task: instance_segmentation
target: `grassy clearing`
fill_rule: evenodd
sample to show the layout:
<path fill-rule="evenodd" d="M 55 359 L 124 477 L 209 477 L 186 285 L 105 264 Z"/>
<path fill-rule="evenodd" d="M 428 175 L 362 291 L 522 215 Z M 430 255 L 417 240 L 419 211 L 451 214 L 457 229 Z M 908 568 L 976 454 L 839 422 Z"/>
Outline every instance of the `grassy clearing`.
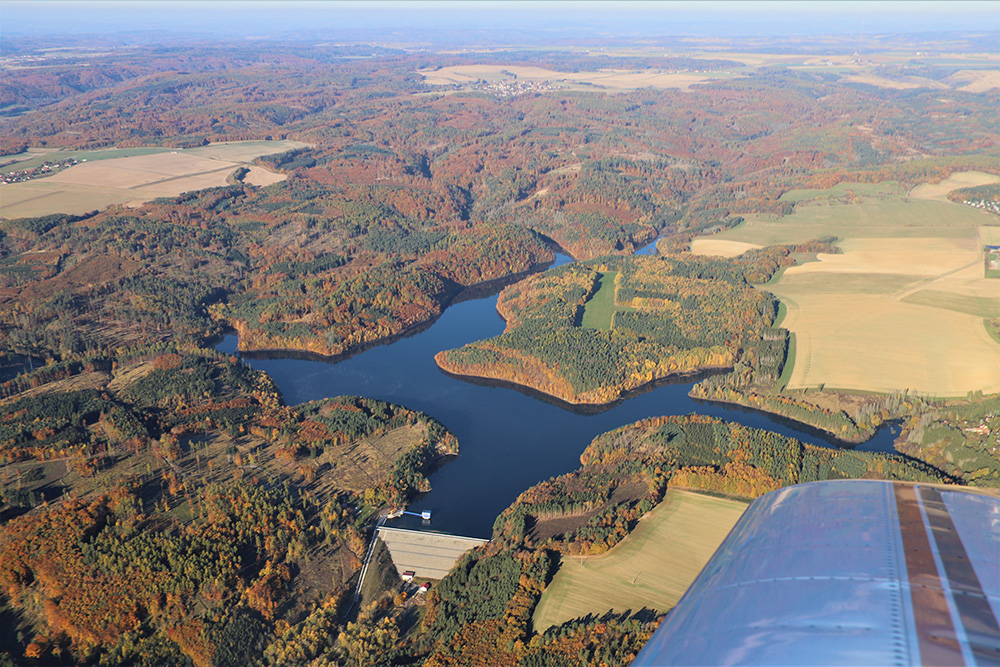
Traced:
<path fill-rule="evenodd" d="M 781 326 L 785 319 L 787 315 L 788 310 L 787 305 L 784 301 L 779 301 L 777 310 L 773 326 L 777 327 Z"/>
<path fill-rule="evenodd" d="M 775 387 L 775 391 L 780 392 L 785 390 L 789 382 L 795 367 L 797 348 L 796 337 L 794 333 L 789 333 L 788 346 L 785 361 L 782 368 L 782 372 L 777 381 Z"/>
<path fill-rule="evenodd" d="M 581 322 L 581 327 L 605 330 L 610 330 L 612 325 L 612 319 L 616 308 L 615 303 L 616 286 L 615 281 L 618 272 L 607 272 L 599 274 L 599 287 L 596 293 L 586 302 Z"/>
<path fill-rule="evenodd" d="M 589 614 L 601 614 L 610 610 L 621 611 L 649 608 L 667 612 L 677 602 L 745 510 L 747 503 L 717 498 L 674 489 L 667 492 L 663 502 L 646 515 L 632 533 L 606 554 L 581 558 L 566 556 L 537 606 L 533 619 L 535 630 L 540 632 L 549 627 Z"/>

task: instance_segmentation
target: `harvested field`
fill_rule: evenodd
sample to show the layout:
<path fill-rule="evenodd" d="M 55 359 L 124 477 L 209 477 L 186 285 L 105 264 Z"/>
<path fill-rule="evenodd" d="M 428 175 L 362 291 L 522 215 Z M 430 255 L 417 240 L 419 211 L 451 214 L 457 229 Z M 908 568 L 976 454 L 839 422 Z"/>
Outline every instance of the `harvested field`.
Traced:
<path fill-rule="evenodd" d="M 788 268 L 767 288 L 778 296 L 788 311 L 782 325 L 795 334 L 794 362 L 787 389 L 817 388 L 874 391 L 909 390 L 940 397 L 963 396 L 974 390 L 1000 391 L 1000 347 L 987 333 L 981 319 L 1000 315 L 1000 282 L 984 278 L 982 244 L 995 228 L 982 225 L 989 214 L 945 200 L 949 191 L 998 179 L 987 174 L 972 172 L 957 175 L 942 183 L 913 189 L 908 197 L 885 193 L 852 204 L 815 201 L 797 206 L 793 214 L 779 219 L 756 218 L 711 238 L 759 244 L 790 243 L 831 235 L 840 238 L 841 255 L 819 253 L 813 261 Z M 824 193 L 809 193 L 810 197 L 824 198 Z"/>
<path fill-rule="evenodd" d="M 249 171 L 244 178 L 242 182 L 255 186 L 262 187 L 283 181 L 287 175 L 269 171 L 259 166 L 250 166 Z"/>
<path fill-rule="evenodd" d="M 796 357 L 788 389 L 819 387 L 886 392 L 905 389 L 935 396 L 963 396 L 973 389 L 990 393 L 1000 391 L 1000 347 L 990 338 L 978 317 L 940 308 L 895 301 L 884 295 L 842 294 L 820 294 L 774 289 L 789 308 L 783 325 L 796 334 Z"/>
<path fill-rule="evenodd" d="M 947 194 L 958 189 L 973 187 L 995 183 L 1000 183 L 1000 176 L 975 171 L 957 173 L 938 183 L 931 183 L 919 185 L 910 191 L 909 196 L 916 199 L 947 201 Z"/>
<path fill-rule="evenodd" d="M 73 166 L 49 177 L 24 182 L 3 185 L 0 216 L 8 218 L 31 217 L 57 213 L 79 214 L 117 204 L 135 206 L 155 198 L 176 196 L 183 192 L 225 185 L 230 174 L 247 161 L 258 155 L 285 151 L 306 145 L 297 142 L 280 141 L 276 142 L 244 142 L 214 145 L 193 149 L 150 153 L 119 157 L 112 151 L 95 152 L 99 157 Z M 254 165 L 247 176 L 247 182 L 254 185 L 266 185 L 285 179 L 284 175 L 272 173 Z"/>
<path fill-rule="evenodd" d="M 837 274 L 813 272 L 815 273 L 795 273 L 787 279 L 783 274 L 778 281 L 768 286 L 769 290 L 776 293 L 780 291 L 784 294 L 794 291 L 798 293 L 831 294 L 882 294 L 886 295 L 904 291 L 920 283 L 922 277 L 914 275 L 896 275 L 880 273 L 861 273 Z"/>
<path fill-rule="evenodd" d="M 735 257 L 741 255 L 749 250 L 763 247 L 757 244 L 736 241 L 732 241 L 713 238 L 694 239 L 691 243 L 691 254 L 727 257 Z"/>
<path fill-rule="evenodd" d="M 786 243 L 799 243 L 827 236 L 836 236 L 840 239 L 873 238 L 974 238 L 979 226 L 995 220 L 995 216 L 973 208 L 944 201 L 917 200 L 898 197 L 880 201 L 867 201 L 856 204 L 814 203 L 797 206 L 792 214 L 781 218 L 751 217 L 735 228 L 721 232 L 710 238 L 768 245 Z"/>
<path fill-rule="evenodd" d="M 642 518 L 633 532 L 609 552 L 600 556 L 578 557 L 564 556 L 559 570 L 545 591 L 534 613 L 534 629 L 542 633 L 546 628 L 589 614 L 602 614 L 612 609 L 619 612 L 647 608 L 666 612 L 677 602 L 745 510 L 747 503 L 716 498 L 671 488 L 660 504 Z"/>
<path fill-rule="evenodd" d="M 594 72 L 561 72 L 532 66 L 494 65 L 458 65 L 418 72 L 423 76 L 426 83 L 434 85 L 472 85 L 481 80 L 489 82 L 506 81 L 525 81 L 559 83 L 563 88 L 578 89 L 593 89 L 593 87 L 624 90 L 650 87 L 664 89 L 687 89 L 693 85 L 721 78 L 733 78 L 733 73 L 669 72 L 658 70 L 602 70 Z"/>
<path fill-rule="evenodd" d="M 964 313 L 981 318 L 989 318 L 1000 317 L 1000 298 L 992 298 L 966 295 L 936 290 L 925 289 L 906 296 L 900 300 L 906 303 L 931 306 L 960 313 Z M 996 289 L 1000 293 L 1000 286 Z"/>
<path fill-rule="evenodd" d="M 961 70 L 952 74 L 949 78 L 949 82 L 956 84 L 966 84 L 958 86 L 958 90 L 974 93 L 979 93 L 1000 87 L 1000 72 L 995 69 L 989 69 L 985 70 Z"/>
<path fill-rule="evenodd" d="M 854 195 L 876 197 L 900 195 L 905 193 L 903 186 L 895 182 L 889 182 L 877 184 L 844 182 L 825 190 L 809 189 L 796 189 L 784 192 L 778 200 L 783 201 L 801 202 L 817 199 L 831 199 L 839 197 L 848 197 Z"/>
<path fill-rule="evenodd" d="M 866 72 L 854 74 L 842 78 L 841 81 L 866 84 L 886 88 L 897 90 L 901 90 L 921 88 L 944 89 L 948 89 L 948 86 L 940 82 L 934 80 L 921 77 L 910 76 L 897 79 L 890 79 Z"/>
<path fill-rule="evenodd" d="M 801 275 L 813 273 L 834 274 L 884 274 L 932 277 L 962 269 L 980 258 L 975 238 L 970 235 L 963 238 L 900 238 L 854 238 L 838 243 L 844 254 L 834 254 L 818 253 L 817 261 L 790 268 L 785 273 L 788 279 Z"/>
<path fill-rule="evenodd" d="M 141 156 L 162 153 L 170 153 L 173 149 L 162 147 L 139 147 L 121 149 L 115 148 L 84 151 L 64 150 L 44 148 L 29 148 L 24 153 L 14 156 L 6 156 L 3 160 L 15 160 L 14 164 L 0 167 L 0 173 L 15 171 L 32 168 L 47 162 L 55 162 L 70 159 L 93 161 L 125 157 Z"/>
<path fill-rule="evenodd" d="M 258 156 L 278 153 L 308 146 L 308 144 L 289 140 L 267 141 L 256 141 L 216 143 L 196 148 L 184 149 L 184 153 L 200 157 L 231 162 L 249 162 Z"/>

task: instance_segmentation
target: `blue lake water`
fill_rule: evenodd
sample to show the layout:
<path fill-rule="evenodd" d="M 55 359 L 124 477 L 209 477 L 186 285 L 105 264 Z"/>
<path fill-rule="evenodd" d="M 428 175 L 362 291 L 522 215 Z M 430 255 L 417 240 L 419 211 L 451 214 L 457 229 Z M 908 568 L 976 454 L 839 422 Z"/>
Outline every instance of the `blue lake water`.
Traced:
<path fill-rule="evenodd" d="M 475 383 L 448 376 L 435 365 L 433 357 L 438 352 L 502 333 L 505 324 L 496 310 L 496 292 L 490 296 L 452 304 L 427 330 L 335 362 L 286 358 L 276 359 L 250 358 L 245 360 L 254 368 L 270 373 L 289 405 L 341 395 L 361 395 L 391 402 L 427 413 L 442 422 L 458 438 L 461 455 L 443 465 L 430 476 L 432 491 L 414 501 L 409 510 L 432 510 L 432 523 L 422 526 L 421 518 L 405 516 L 392 522 L 398 527 L 425 528 L 461 535 L 489 538 L 495 518 L 524 491 L 536 483 L 579 468 L 579 456 L 596 435 L 647 417 L 695 412 L 774 431 L 814 444 L 830 446 L 820 435 L 764 414 L 723 405 L 694 400 L 687 395 L 693 381 L 662 386 L 634 396 L 597 414 L 586 414 L 513 388 Z M 857 448 L 872 451 L 892 451 L 893 434 L 887 426 L 873 439 Z M 221 351 L 235 354 L 237 338 L 230 334 L 216 347 Z M 560 254 L 558 265 L 570 260 Z"/>

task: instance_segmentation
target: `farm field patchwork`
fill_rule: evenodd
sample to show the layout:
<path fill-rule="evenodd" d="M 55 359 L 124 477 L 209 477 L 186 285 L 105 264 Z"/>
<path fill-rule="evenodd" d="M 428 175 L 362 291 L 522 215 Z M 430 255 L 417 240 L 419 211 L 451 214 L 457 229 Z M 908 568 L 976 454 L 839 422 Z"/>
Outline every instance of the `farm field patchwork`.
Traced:
<path fill-rule="evenodd" d="M 739 226 L 719 233 L 711 238 L 764 245 L 788 243 L 800 243 L 827 236 L 835 236 L 842 240 L 856 238 L 974 238 L 980 225 L 996 224 L 996 217 L 977 209 L 949 202 L 892 197 L 874 200 L 866 199 L 854 204 L 819 201 L 798 204 L 792 214 L 780 218 L 768 217 L 749 217 Z"/>
<path fill-rule="evenodd" d="M 125 149 L 126 154 L 135 150 L 141 152 L 119 156 L 120 151 L 95 151 L 90 158 L 87 152 L 75 152 L 72 157 L 87 160 L 46 178 L 3 185 L 0 216 L 8 218 L 29 217 L 58 213 L 78 214 L 116 204 L 134 206 L 159 197 L 175 196 L 187 191 L 225 185 L 230 174 L 249 160 L 259 155 L 281 152 L 304 146 L 300 142 L 284 141 L 258 141 L 221 144 L 180 151 L 166 151 L 159 149 Z M 251 165 L 246 180 L 253 185 L 265 185 L 282 180 L 286 177 Z"/>
<path fill-rule="evenodd" d="M 735 74 L 728 72 L 674 72 L 658 70 L 605 70 L 586 72 L 561 72 L 533 66 L 498 65 L 458 65 L 419 71 L 429 85 L 472 85 L 481 80 L 490 82 L 509 81 L 524 81 L 557 83 L 567 89 L 590 89 L 598 87 L 620 90 L 628 90 L 650 87 L 664 89 L 686 89 L 693 85 L 723 78 L 732 78 Z"/>
<path fill-rule="evenodd" d="M 564 556 L 560 568 L 546 589 L 536 609 L 533 620 L 537 633 L 559 623 L 590 614 L 602 614 L 610 610 L 621 612 L 628 610 L 637 611 L 644 607 L 664 612 L 674 606 L 743 513 L 748 503 L 670 489 L 660 504 L 644 516 L 631 534 L 607 553 L 599 556 L 579 557 Z"/>
<path fill-rule="evenodd" d="M 992 233 L 994 216 L 944 199 L 951 189 L 986 183 L 997 177 L 974 172 L 952 176 L 942 187 L 917 187 L 906 197 L 863 198 L 861 203 L 805 203 L 784 219 L 750 219 L 739 227 L 719 234 L 714 239 L 766 244 L 801 241 L 828 235 L 838 236 L 843 255 L 818 254 L 815 261 L 788 268 L 768 287 L 788 309 L 783 325 L 795 334 L 797 345 L 787 389 L 825 388 L 870 391 L 908 390 L 941 397 L 963 396 L 971 391 L 1000 392 L 1000 348 L 987 332 L 982 319 L 1000 316 L 1000 281 L 984 278 L 982 243 Z"/>

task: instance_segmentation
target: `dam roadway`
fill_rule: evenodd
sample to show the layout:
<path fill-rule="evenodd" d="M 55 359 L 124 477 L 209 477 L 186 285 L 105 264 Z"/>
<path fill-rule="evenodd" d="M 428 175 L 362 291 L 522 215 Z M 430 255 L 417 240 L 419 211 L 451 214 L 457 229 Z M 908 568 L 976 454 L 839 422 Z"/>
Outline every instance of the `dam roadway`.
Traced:
<path fill-rule="evenodd" d="M 483 539 L 431 532 L 387 527 L 382 526 L 376 529 L 376 537 L 381 539 L 386 546 L 400 575 L 408 571 L 413 572 L 415 578 L 441 580 L 466 552 L 487 542 Z"/>

